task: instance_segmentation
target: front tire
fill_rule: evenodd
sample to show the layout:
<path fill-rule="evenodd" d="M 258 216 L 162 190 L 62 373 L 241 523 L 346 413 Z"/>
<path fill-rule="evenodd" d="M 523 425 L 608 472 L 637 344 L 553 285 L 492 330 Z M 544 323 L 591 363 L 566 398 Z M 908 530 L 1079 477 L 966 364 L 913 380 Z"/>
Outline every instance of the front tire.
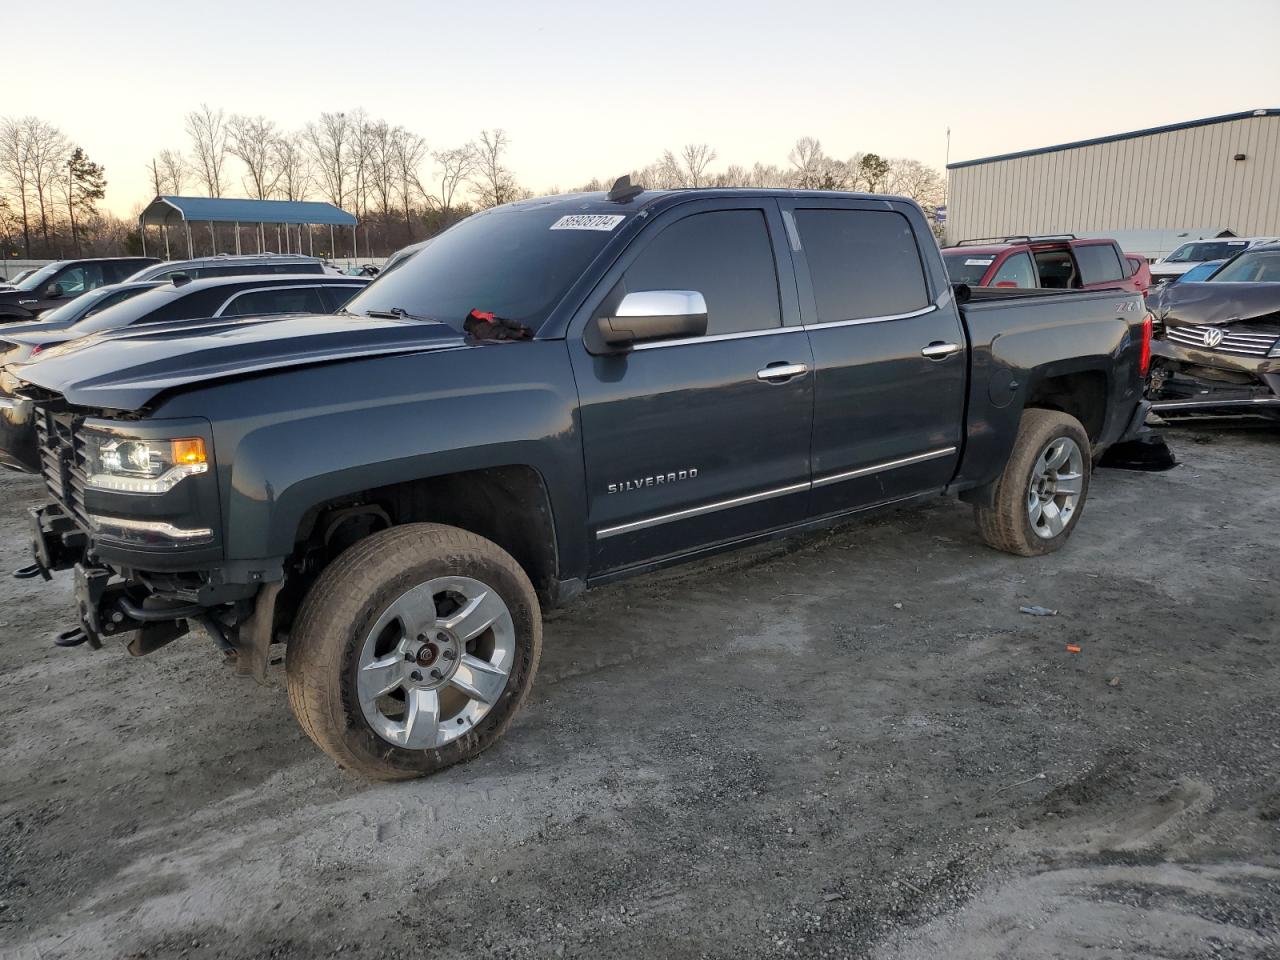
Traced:
<path fill-rule="evenodd" d="M 411 524 L 382 531 L 356 543 L 324 570 L 303 601 L 286 652 L 286 681 L 290 705 L 305 733 L 340 765 L 372 780 L 401 780 L 424 776 L 478 755 L 505 732 L 531 688 L 541 654 L 541 620 L 538 600 L 528 577 L 512 557 L 491 541 L 456 528 L 433 524 Z"/>
<path fill-rule="evenodd" d="M 993 507 L 976 506 L 975 514 L 980 533 L 986 544 L 1004 552 L 1022 556 L 1036 556 L 1056 551 L 1065 544 L 1081 515 L 1090 485 L 1091 446 L 1087 433 L 1077 419 L 1061 411 L 1033 408 L 1023 412 L 1012 453 L 996 485 Z"/>

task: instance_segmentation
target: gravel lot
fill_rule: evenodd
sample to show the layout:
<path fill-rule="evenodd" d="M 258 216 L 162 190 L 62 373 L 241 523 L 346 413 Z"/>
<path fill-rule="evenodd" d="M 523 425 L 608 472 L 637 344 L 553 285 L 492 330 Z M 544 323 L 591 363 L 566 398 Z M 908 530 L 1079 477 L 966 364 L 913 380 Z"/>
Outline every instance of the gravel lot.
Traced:
<path fill-rule="evenodd" d="M 1280 431 L 1198 430 L 1170 434 L 1183 466 L 1163 474 L 1100 471 L 1082 523 L 1066 550 L 1045 560 L 1019 560 L 984 548 L 963 505 L 946 501 L 853 524 L 836 532 L 602 589 L 548 618 L 544 661 L 530 702 L 504 741 L 477 761 L 415 784 L 369 785 L 337 770 L 295 727 L 283 694 L 233 677 L 203 637 L 134 661 L 120 649 L 56 651 L 48 638 L 69 623 L 69 580 L 0 583 L 0 955 L 19 958 L 140 957 L 753 957 L 960 958 L 1274 958 L 1280 955 L 1280 635 L 1277 626 Z M 25 564 L 25 508 L 41 499 L 36 481 L 0 476 L 0 567 Z M 1019 614 L 1026 603 L 1059 609 L 1055 618 Z"/>

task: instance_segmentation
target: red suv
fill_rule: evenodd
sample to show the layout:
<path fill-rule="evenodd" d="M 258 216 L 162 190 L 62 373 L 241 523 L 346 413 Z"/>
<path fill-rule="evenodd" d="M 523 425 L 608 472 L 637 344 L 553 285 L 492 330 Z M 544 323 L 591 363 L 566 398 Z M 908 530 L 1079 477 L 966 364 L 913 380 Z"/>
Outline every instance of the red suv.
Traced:
<path fill-rule="evenodd" d="M 1150 275 L 1142 258 L 1128 258 L 1114 239 L 1079 239 L 1070 234 L 1049 236 L 1017 236 L 961 241 L 958 245 L 941 250 L 951 281 L 976 286 L 1011 288 L 1083 289 L 1118 289 L 1144 293 L 1150 285 Z"/>

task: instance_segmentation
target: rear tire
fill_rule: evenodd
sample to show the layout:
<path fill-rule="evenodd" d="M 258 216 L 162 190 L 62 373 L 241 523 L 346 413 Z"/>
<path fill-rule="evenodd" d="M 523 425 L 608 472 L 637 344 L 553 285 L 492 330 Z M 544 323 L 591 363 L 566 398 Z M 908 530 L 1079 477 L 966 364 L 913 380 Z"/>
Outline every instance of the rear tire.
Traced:
<path fill-rule="evenodd" d="M 324 570 L 303 601 L 286 651 L 286 682 L 291 708 L 306 734 L 340 765 L 368 779 L 389 781 L 421 777 L 474 757 L 501 737 L 528 695 L 540 659 L 542 635 L 539 604 L 532 584 L 516 561 L 494 543 L 457 528 L 433 524 L 410 524 L 375 533 L 353 545 Z"/>
<path fill-rule="evenodd" d="M 1087 433 L 1077 419 L 1061 411 L 1033 408 L 1023 412 L 1013 450 L 996 485 L 993 507 L 976 506 L 975 516 L 982 539 L 995 549 L 1021 556 L 1036 556 L 1053 552 L 1063 547 L 1083 512 L 1090 482 L 1091 446 Z"/>

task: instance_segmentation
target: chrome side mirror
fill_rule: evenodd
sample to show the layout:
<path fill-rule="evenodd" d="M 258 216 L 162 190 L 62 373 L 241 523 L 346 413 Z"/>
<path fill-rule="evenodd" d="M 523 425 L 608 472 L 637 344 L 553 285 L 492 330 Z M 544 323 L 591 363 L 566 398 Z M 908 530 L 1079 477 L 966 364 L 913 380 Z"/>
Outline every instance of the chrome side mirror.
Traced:
<path fill-rule="evenodd" d="M 598 330 L 605 343 L 612 347 L 624 349 L 638 342 L 705 335 L 707 328 L 707 307 L 703 295 L 696 291 L 639 291 L 626 294 L 612 316 L 597 318 Z"/>

